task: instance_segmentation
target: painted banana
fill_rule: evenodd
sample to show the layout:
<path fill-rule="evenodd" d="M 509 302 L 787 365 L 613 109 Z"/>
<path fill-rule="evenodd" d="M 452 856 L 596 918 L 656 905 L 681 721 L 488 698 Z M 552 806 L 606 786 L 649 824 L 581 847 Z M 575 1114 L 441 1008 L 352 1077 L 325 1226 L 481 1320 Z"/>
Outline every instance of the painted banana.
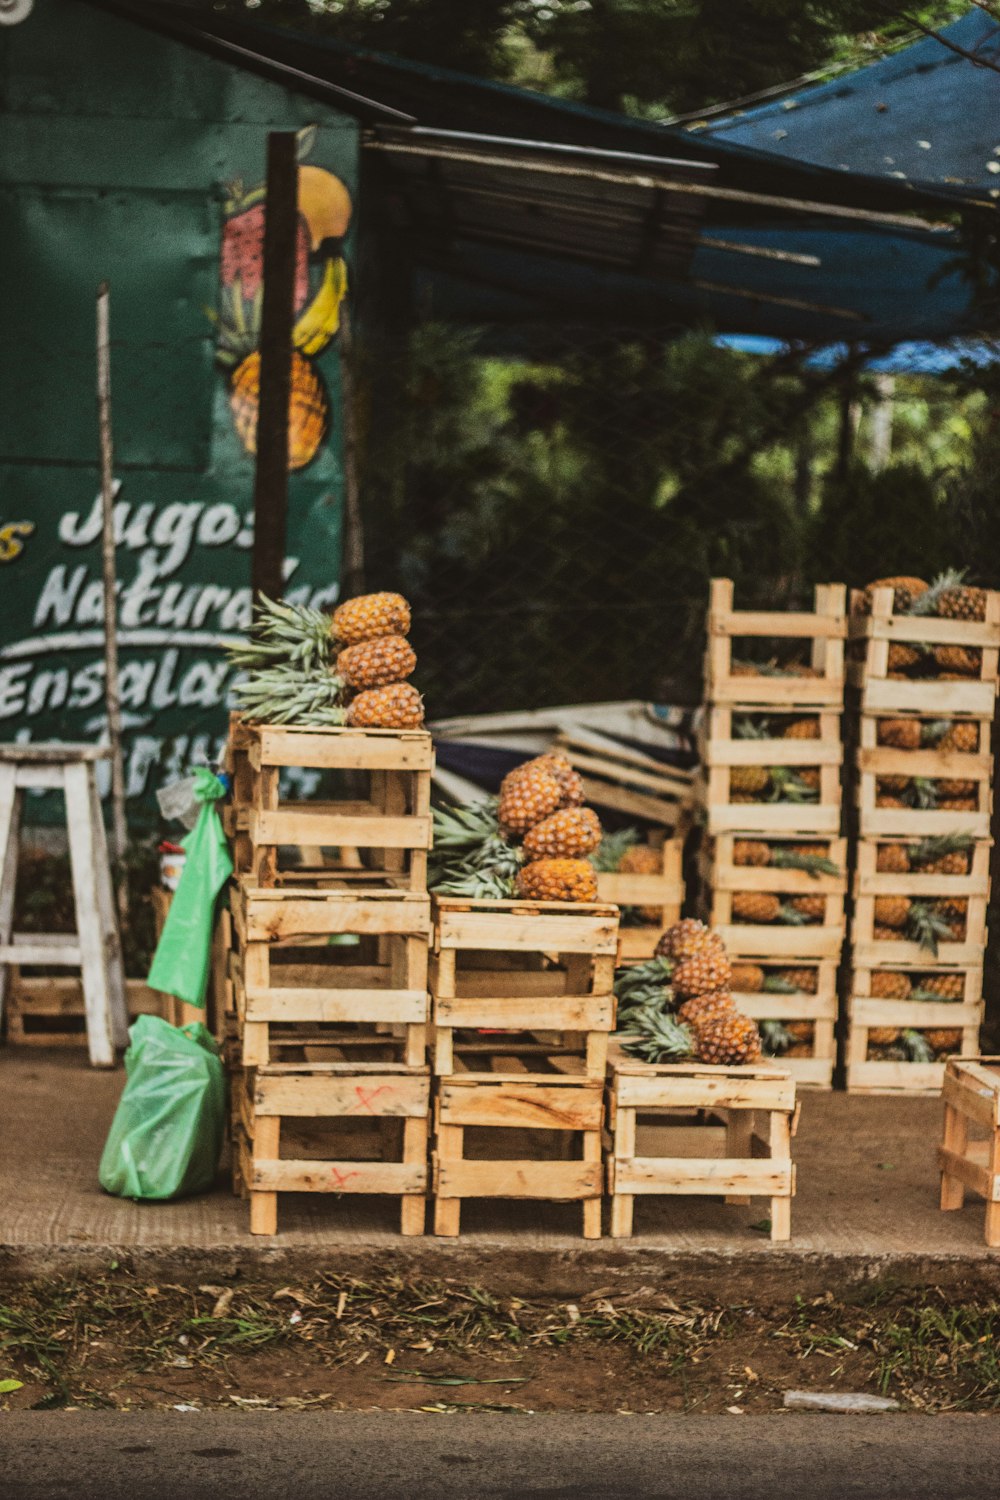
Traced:
<path fill-rule="evenodd" d="M 296 322 L 293 335 L 294 347 L 307 356 L 316 356 L 327 346 L 338 330 L 340 306 L 347 291 L 347 269 L 344 257 L 336 257 L 327 260 L 321 285 L 315 297 Z"/>

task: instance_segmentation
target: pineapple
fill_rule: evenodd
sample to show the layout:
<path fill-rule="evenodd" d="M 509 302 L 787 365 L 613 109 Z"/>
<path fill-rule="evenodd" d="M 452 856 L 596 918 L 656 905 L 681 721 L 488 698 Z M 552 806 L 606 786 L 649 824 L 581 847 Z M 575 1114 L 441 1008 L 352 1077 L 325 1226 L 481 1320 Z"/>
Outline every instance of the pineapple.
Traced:
<path fill-rule="evenodd" d="M 895 671 L 904 671 L 916 665 L 920 661 L 922 652 L 912 645 L 900 643 L 890 643 L 888 653 L 888 669 Z"/>
<path fill-rule="evenodd" d="M 937 805 L 939 810 L 957 812 L 978 812 L 978 802 L 976 798 L 962 797 L 964 798 L 942 798 Z"/>
<path fill-rule="evenodd" d="M 909 977 L 901 971 L 881 970 L 874 970 L 871 974 L 870 990 L 872 998 L 891 1000 L 907 1000 L 911 997 L 912 986 Z"/>
<path fill-rule="evenodd" d="M 987 595 L 985 590 L 965 583 L 966 570 L 952 570 L 944 572 L 934 579 L 926 594 L 921 598 L 919 608 L 914 612 L 922 614 L 934 614 L 940 617 L 978 621 L 985 620 Z"/>
<path fill-rule="evenodd" d="M 560 809 L 532 827 L 523 839 L 523 852 L 528 861 L 557 858 L 580 858 L 595 851 L 601 842 L 601 826 L 597 814 L 590 808 L 569 807 Z"/>
<path fill-rule="evenodd" d="M 875 898 L 874 905 L 874 918 L 876 923 L 882 926 L 898 929 L 905 927 L 910 916 L 912 904 L 907 897 L 884 896 Z"/>
<path fill-rule="evenodd" d="M 781 900 L 774 894 L 763 892 L 734 892 L 732 898 L 732 919 L 737 922 L 744 922 L 757 924 L 774 922 L 779 918 L 781 910 Z"/>
<path fill-rule="evenodd" d="M 757 766 L 731 766 L 730 771 L 730 792 L 744 796 L 755 797 L 766 790 L 770 782 L 770 773 L 766 768 Z"/>
<path fill-rule="evenodd" d="M 782 970 L 782 983 L 790 987 L 791 991 L 799 991 L 803 993 L 815 994 L 818 990 L 818 971 L 813 968 L 801 968 Z"/>
<path fill-rule="evenodd" d="M 820 727 L 819 718 L 811 717 L 793 721 L 784 728 L 781 738 L 790 739 L 820 739 Z"/>
<path fill-rule="evenodd" d="M 770 864 L 771 858 L 771 848 L 765 841 L 738 839 L 733 843 L 733 861 L 735 865 L 742 866 L 764 867 Z"/>
<path fill-rule="evenodd" d="M 884 775 L 877 778 L 877 790 L 895 795 L 904 793 L 908 788 L 912 778 L 902 775 Z"/>
<path fill-rule="evenodd" d="M 784 1024 L 786 1029 L 793 1041 L 801 1043 L 807 1043 L 811 1046 L 814 1040 L 815 1027 L 813 1021 L 789 1021 Z"/>
<path fill-rule="evenodd" d="M 677 1012 L 678 1019 L 685 1024 L 695 1024 L 711 1014 L 733 1014 L 736 1010 L 731 994 L 724 992 L 720 992 L 693 997 L 682 1004 Z"/>
<path fill-rule="evenodd" d="M 876 807 L 881 808 L 887 808 L 902 809 L 907 807 L 908 805 L 902 798 L 885 792 L 877 788 L 876 799 Z"/>
<path fill-rule="evenodd" d="M 801 785 L 812 791 L 818 791 L 821 783 L 820 768 L 800 768 L 797 773 L 797 778 Z"/>
<path fill-rule="evenodd" d="M 838 867 L 829 857 L 829 845 L 813 845 L 803 844 L 789 847 L 781 846 L 773 849 L 771 862 L 776 868 L 797 869 L 805 871 L 816 878 L 821 874 L 836 875 L 840 873 Z"/>
<path fill-rule="evenodd" d="M 524 771 L 526 767 L 534 765 L 552 775 L 562 788 L 564 806 L 582 805 L 586 801 L 582 778 L 565 755 L 558 752 L 548 752 L 522 765 L 517 770 Z"/>
<path fill-rule="evenodd" d="M 336 660 L 336 670 L 348 686 L 358 690 L 367 690 L 405 681 L 415 669 L 417 657 L 405 636 L 395 635 L 373 638 L 345 648 L 338 653 Z"/>
<path fill-rule="evenodd" d="M 666 930 L 657 943 L 656 954 L 678 962 L 700 956 L 725 957 L 725 949 L 721 937 L 699 919 L 684 918 Z"/>
<path fill-rule="evenodd" d="M 971 835 L 958 833 L 924 840 L 912 849 L 912 860 L 922 873 L 941 875 L 966 875 L 970 868 L 970 852 L 973 842 Z"/>
<path fill-rule="evenodd" d="M 662 856 L 658 850 L 647 844 L 636 844 L 626 850 L 617 866 L 617 871 L 622 874 L 655 875 L 662 874 Z M 662 909 L 655 906 L 636 907 L 635 912 L 640 922 L 650 924 L 658 924 L 662 922 Z"/>
<path fill-rule="evenodd" d="M 892 588 L 894 592 L 893 609 L 897 612 L 910 612 L 915 602 L 929 587 L 927 581 L 914 577 L 899 576 L 874 580 L 864 589 L 861 602 L 861 611 L 869 614 L 872 608 L 874 592 L 878 589 Z"/>
<path fill-rule="evenodd" d="M 938 796 L 947 800 L 975 800 L 978 789 L 978 783 L 971 779 L 957 779 L 945 778 L 937 780 L 936 787 Z"/>
<path fill-rule="evenodd" d="M 707 1064 L 733 1066 L 757 1062 L 761 1055 L 761 1038 L 756 1022 L 741 1013 L 713 1011 L 702 1017 L 694 1026 L 694 1047 L 696 1059 Z"/>
<path fill-rule="evenodd" d="M 902 749 L 917 749 L 921 747 L 922 739 L 920 722 L 916 719 L 898 718 L 879 718 L 876 725 L 877 744 Z"/>
<path fill-rule="evenodd" d="M 312 362 L 294 349 L 292 356 L 288 419 L 288 468 L 293 471 L 304 468 L 316 457 L 329 431 L 330 419 L 330 403 L 321 375 Z M 254 349 L 240 362 L 231 377 L 230 406 L 236 430 L 247 453 L 255 454 L 260 391 L 260 352 Z"/>
<path fill-rule="evenodd" d="M 924 1038 L 936 1056 L 945 1056 L 959 1053 L 962 1045 L 962 1030 L 958 1028 L 934 1028 L 923 1032 Z"/>
<path fill-rule="evenodd" d="M 734 963 L 731 970 L 731 989 L 737 993 L 759 993 L 765 988 L 765 974 L 763 968 L 751 963 Z"/>
<path fill-rule="evenodd" d="M 685 958 L 677 964 L 672 977 L 673 986 L 677 995 L 685 999 L 715 992 L 727 991 L 731 988 L 732 970 L 728 959 L 723 952 L 707 951 Z"/>
<path fill-rule="evenodd" d="M 411 623 L 410 605 L 399 593 L 381 592 L 355 597 L 340 604 L 333 614 L 329 627 L 331 635 L 344 647 L 386 636 L 407 636 Z"/>
<path fill-rule="evenodd" d="M 937 1001 L 963 1001 L 965 993 L 965 976 L 960 973 L 931 973 L 918 976 L 916 986 L 913 992 L 913 998 Z"/>
<path fill-rule="evenodd" d="M 901 1032 L 898 1028 L 890 1027 L 870 1027 L 867 1033 L 868 1046 L 885 1047 L 894 1045 L 901 1038 Z"/>
<path fill-rule="evenodd" d="M 424 708 L 422 696 L 411 683 L 398 682 L 358 693 L 348 706 L 346 720 L 348 726 L 360 728 L 414 729 L 424 724 Z"/>
<path fill-rule="evenodd" d="M 591 903 L 597 901 L 597 875 L 588 860 L 567 858 L 563 859 L 543 859 L 532 861 L 520 870 L 517 877 L 517 887 L 520 894 L 529 899 L 541 901 L 564 901 L 580 903 Z"/>
<path fill-rule="evenodd" d="M 911 855 L 906 845 L 895 843 L 885 843 L 877 845 L 876 860 L 876 871 L 883 873 L 908 873 L 911 868 Z"/>
<path fill-rule="evenodd" d="M 982 665 L 982 652 L 980 648 L 971 648 L 960 646 L 939 645 L 933 648 L 933 658 L 943 673 L 954 674 L 962 677 L 979 675 Z"/>
<path fill-rule="evenodd" d="M 504 830 L 513 834 L 526 834 L 530 829 L 549 817 L 563 806 L 563 788 L 554 775 L 534 762 L 529 762 L 506 775 L 501 783 L 498 807 L 499 822 Z"/>
<path fill-rule="evenodd" d="M 979 748 L 979 726 L 977 722 L 958 720 L 949 724 L 941 737 L 936 741 L 937 747 L 943 750 L 964 753 L 977 753 Z"/>
<path fill-rule="evenodd" d="M 822 896 L 794 896 L 789 899 L 787 905 L 811 922 L 822 922 L 826 915 L 826 899 Z"/>

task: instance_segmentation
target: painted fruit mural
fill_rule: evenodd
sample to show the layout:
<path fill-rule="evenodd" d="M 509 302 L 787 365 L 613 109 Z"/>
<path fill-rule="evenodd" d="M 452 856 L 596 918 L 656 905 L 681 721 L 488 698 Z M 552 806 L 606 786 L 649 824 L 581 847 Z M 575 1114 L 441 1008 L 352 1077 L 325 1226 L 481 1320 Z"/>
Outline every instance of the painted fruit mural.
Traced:
<path fill-rule="evenodd" d="M 347 290 L 347 270 L 341 248 L 351 217 L 351 198 L 342 181 L 329 170 L 304 162 L 315 132 L 308 128 L 299 134 L 298 214 L 294 303 L 295 313 L 289 411 L 289 469 L 304 469 L 318 454 L 330 430 L 331 405 L 323 375 L 315 362 L 334 338 L 340 326 L 340 307 Z M 260 329 L 263 289 L 263 254 L 266 190 L 262 184 L 246 192 L 242 182 L 231 183 L 222 236 L 220 261 L 221 299 L 217 315 L 217 361 L 229 383 L 229 403 L 235 429 L 246 452 L 255 454 L 260 391 Z"/>

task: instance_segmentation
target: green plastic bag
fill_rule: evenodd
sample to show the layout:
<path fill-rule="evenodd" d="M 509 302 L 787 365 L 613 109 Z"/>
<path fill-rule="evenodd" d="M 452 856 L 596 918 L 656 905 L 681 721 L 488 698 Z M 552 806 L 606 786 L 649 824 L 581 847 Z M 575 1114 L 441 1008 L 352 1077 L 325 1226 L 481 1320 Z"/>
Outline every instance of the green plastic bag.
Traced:
<path fill-rule="evenodd" d="M 181 843 L 187 856 L 154 957 L 148 980 L 150 987 L 193 1005 L 203 1007 L 210 965 L 215 899 L 234 869 L 226 840 L 214 803 L 225 794 L 225 787 L 213 773 L 203 768 L 196 773 L 194 795 L 203 805 L 194 828 Z"/>
<path fill-rule="evenodd" d="M 133 1023 L 124 1060 L 127 1078 L 98 1167 L 100 1185 L 111 1194 L 134 1199 L 164 1200 L 213 1188 L 223 1140 L 225 1116 L 225 1077 L 214 1039 L 199 1021 L 178 1029 L 160 1017 L 142 1015 Z"/>

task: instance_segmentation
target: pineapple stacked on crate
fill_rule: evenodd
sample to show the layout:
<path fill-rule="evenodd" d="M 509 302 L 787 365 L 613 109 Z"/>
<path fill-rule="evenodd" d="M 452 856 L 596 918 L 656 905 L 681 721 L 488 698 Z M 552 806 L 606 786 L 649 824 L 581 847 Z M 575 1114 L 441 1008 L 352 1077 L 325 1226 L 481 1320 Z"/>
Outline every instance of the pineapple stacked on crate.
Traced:
<path fill-rule="evenodd" d="M 520 765 L 505 778 L 498 798 L 482 804 L 436 810 L 432 880 L 435 936 L 431 970 L 434 1033 L 435 1131 L 433 1158 L 434 1228 L 439 1236 L 459 1233 L 462 1199 L 521 1199 L 581 1203 L 584 1236 L 601 1235 L 603 1089 L 609 1036 L 614 1023 L 613 984 L 619 933 L 618 907 L 599 900 L 593 857 L 602 840 L 597 813 L 583 805 L 582 779 L 563 755 L 551 752 Z"/>
<path fill-rule="evenodd" d="M 1000 641 L 1000 594 L 967 585 L 961 573 L 949 572 L 932 582 L 906 577 L 879 579 L 851 599 L 849 680 L 855 707 L 856 848 L 846 1047 L 847 1086 L 851 1090 L 939 1092 L 948 1056 L 976 1056 L 980 1028 L 990 864 L 993 765 L 991 743 Z"/>
<path fill-rule="evenodd" d="M 407 638 L 411 612 L 399 594 L 376 594 L 346 601 L 330 615 L 262 598 L 249 639 L 230 647 L 231 658 L 247 674 L 235 689 L 245 707 L 231 719 L 228 766 L 234 786 L 227 827 L 234 844 L 233 943 L 230 955 L 233 1185 L 250 1198 L 251 1232 L 276 1233 L 279 1195 L 294 1192 L 398 1196 L 403 1234 L 423 1233 L 428 1182 L 430 1075 L 426 1057 L 431 916 L 426 882 L 431 833 L 430 784 L 434 756 L 419 693 L 407 680 L 416 662 Z"/>
<path fill-rule="evenodd" d="M 836 1056 L 837 971 L 845 930 L 847 847 L 842 832 L 842 717 L 845 688 L 846 590 L 842 584 L 817 585 L 812 612 L 737 611 L 733 607 L 733 584 L 717 578 L 711 584 L 707 629 L 701 794 L 704 834 L 699 862 L 704 915 L 724 941 L 733 965 L 732 992 L 741 1009 L 760 1023 L 765 1053 L 780 1058 L 799 1083 L 830 1088 Z"/>

